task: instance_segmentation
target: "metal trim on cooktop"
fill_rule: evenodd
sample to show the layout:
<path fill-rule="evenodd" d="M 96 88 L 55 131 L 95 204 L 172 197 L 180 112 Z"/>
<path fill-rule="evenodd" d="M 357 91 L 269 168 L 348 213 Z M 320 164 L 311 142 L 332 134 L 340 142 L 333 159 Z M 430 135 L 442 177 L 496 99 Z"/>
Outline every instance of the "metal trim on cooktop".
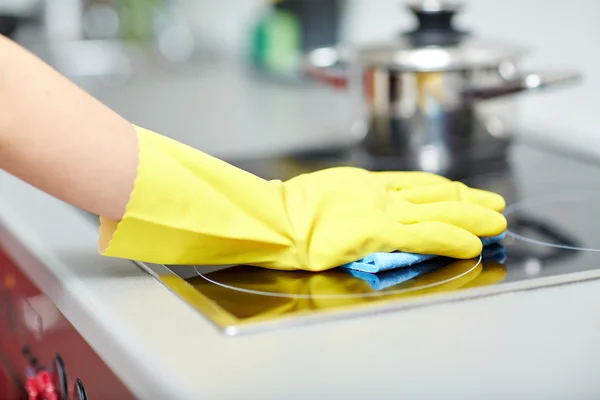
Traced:
<path fill-rule="evenodd" d="M 320 311 L 316 313 L 301 315 L 297 314 L 276 319 L 260 321 L 245 321 L 235 317 L 212 301 L 164 265 L 136 262 L 140 267 L 147 271 L 176 295 L 185 303 L 213 324 L 219 331 L 228 336 L 236 336 L 264 332 L 269 330 L 301 326 L 322 322 L 329 322 L 346 319 L 353 317 L 363 317 L 447 302 L 484 297 L 506 293 L 549 287 L 585 281 L 600 279 L 600 269 L 591 270 L 568 274 L 532 279 L 524 281 L 503 283 L 471 289 L 463 289 L 437 294 L 431 294 L 407 300 L 398 300 L 387 303 L 372 303 L 344 308 Z M 175 281 L 178 285 L 173 285 L 164 281 L 169 280 Z"/>

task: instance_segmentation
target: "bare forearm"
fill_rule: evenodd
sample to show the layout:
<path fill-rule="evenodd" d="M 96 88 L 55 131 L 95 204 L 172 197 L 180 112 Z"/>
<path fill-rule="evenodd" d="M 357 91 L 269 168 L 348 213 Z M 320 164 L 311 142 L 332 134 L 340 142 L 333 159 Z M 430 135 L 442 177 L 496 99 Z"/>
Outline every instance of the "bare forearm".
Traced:
<path fill-rule="evenodd" d="M 136 176 L 137 160 L 137 138 L 132 125 L 96 100 L 27 51 L 8 39 L 0 36 L 0 127 L 0 167 L 36 187 L 60 199 L 93 213 L 118 221 L 123 214 Z"/>

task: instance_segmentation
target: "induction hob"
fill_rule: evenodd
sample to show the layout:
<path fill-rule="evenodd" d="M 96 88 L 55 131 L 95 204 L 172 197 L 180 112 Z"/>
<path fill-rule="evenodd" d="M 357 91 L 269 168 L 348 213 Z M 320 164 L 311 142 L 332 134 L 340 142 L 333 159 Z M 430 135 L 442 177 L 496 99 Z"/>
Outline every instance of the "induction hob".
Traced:
<path fill-rule="evenodd" d="M 511 149 L 507 161 L 491 162 L 484 166 L 469 166 L 460 180 L 472 186 L 495 191 L 503 195 L 508 205 L 505 214 L 509 222 L 507 236 L 499 245 L 487 249 L 480 257 L 470 260 L 436 259 L 414 267 L 412 271 L 399 277 L 393 273 L 354 275 L 339 269 L 317 273 L 300 271 L 276 271 L 245 266 L 210 267 L 204 266 L 172 266 L 140 264 L 188 304 L 213 323 L 225 334 L 232 335 L 262 331 L 275 328 L 392 311 L 429 304 L 471 298 L 600 278 L 600 226 L 595 213 L 600 200 L 600 167 L 557 154 L 516 143 Z M 285 179 L 300 173 L 340 164 L 353 165 L 336 156 L 315 158 L 279 157 L 232 162 L 238 166 L 267 179 Z"/>

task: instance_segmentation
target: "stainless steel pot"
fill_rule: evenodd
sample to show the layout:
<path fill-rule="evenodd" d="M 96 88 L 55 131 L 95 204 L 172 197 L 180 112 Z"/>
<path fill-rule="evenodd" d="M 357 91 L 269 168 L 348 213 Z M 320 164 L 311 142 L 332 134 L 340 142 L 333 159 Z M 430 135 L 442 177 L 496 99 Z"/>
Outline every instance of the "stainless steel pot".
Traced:
<path fill-rule="evenodd" d="M 454 27 L 453 18 L 460 9 L 460 4 L 429 0 L 409 7 L 418 21 L 416 29 L 401 33 L 394 41 L 361 47 L 345 46 L 316 49 L 307 55 L 306 66 L 309 75 L 357 97 L 356 108 L 351 113 L 357 118 L 353 126 L 364 126 L 364 138 L 361 143 L 370 154 L 380 157 L 400 157 L 409 162 L 408 168 L 442 173 L 458 162 L 485 160 L 504 157 L 509 143 L 516 129 L 516 107 L 508 95 L 530 91 L 575 81 L 579 76 L 578 72 L 553 70 L 526 73 L 519 70 L 518 61 L 527 51 L 523 48 L 479 39 Z"/>

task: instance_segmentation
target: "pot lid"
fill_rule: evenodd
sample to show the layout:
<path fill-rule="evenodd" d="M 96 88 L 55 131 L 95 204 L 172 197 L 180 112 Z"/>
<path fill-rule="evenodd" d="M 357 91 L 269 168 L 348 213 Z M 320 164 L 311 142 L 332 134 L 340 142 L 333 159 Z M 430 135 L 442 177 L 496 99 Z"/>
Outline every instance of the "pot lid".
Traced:
<path fill-rule="evenodd" d="M 390 69 L 421 71 L 463 70 L 468 69 L 498 66 L 502 61 L 513 59 L 523 54 L 526 49 L 506 44 L 477 38 L 469 32 L 457 29 L 453 24 L 453 20 L 456 14 L 461 8 L 461 3 L 438 0 L 425 0 L 419 3 L 408 5 L 409 10 L 414 14 L 418 23 L 414 30 L 401 32 L 393 41 L 382 43 L 375 43 L 359 48 L 356 55 L 362 64 L 368 66 L 383 66 Z"/>

